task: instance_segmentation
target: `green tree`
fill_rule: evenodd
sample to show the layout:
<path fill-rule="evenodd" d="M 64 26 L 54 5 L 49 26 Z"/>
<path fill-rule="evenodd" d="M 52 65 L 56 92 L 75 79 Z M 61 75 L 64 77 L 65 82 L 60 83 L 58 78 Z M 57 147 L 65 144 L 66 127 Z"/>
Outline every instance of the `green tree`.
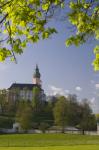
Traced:
<path fill-rule="evenodd" d="M 5 111 L 5 107 L 7 103 L 7 92 L 4 88 L 3 90 L 0 90 L 0 109 L 1 113 L 4 113 Z"/>
<path fill-rule="evenodd" d="M 45 117 L 46 119 L 45 115 L 46 117 L 44 109 L 46 106 L 46 102 L 42 100 L 42 92 L 40 87 L 38 86 L 37 86 L 33 88 L 33 94 L 32 92 L 33 95 L 31 104 L 33 109 L 33 115 L 34 113 L 33 117 L 33 121 L 34 123 L 38 123 L 38 126 L 41 122 L 45 121 Z"/>
<path fill-rule="evenodd" d="M 47 100 L 43 109 L 44 116 L 43 114 L 44 118 L 44 119 L 51 127 L 54 123 L 53 109 L 54 108 L 56 101 L 57 103 L 58 98 L 54 96 L 49 96 L 48 95 Z"/>
<path fill-rule="evenodd" d="M 75 29 L 75 33 L 68 39 L 66 41 L 66 45 L 68 46 L 72 44 L 75 44 L 77 46 L 86 42 L 91 37 L 97 41 L 99 40 L 99 4 L 98 0 L 73 0 L 69 2 L 69 6 L 70 10 L 68 14 L 68 18 L 70 22 Z M 97 46 L 94 49 L 94 53 L 96 57 L 94 61 L 93 62 L 94 70 L 99 70 L 99 45 L 95 45 Z"/>
<path fill-rule="evenodd" d="M 40 111 L 42 108 L 41 93 L 41 89 L 38 87 L 34 87 L 33 90 L 33 95 L 32 102 L 33 110 L 36 112 L 40 112 Z"/>
<path fill-rule="evenodd" d="M 82 130 L 82 134 L 83 134 L 86 132 L 84 131 L 93 130 L 96 128 L 96 118 L 94 114 L 93 114 L 91 109 L 88 103 L 88 100 L 86 99 L 84 100 L 82 101 L 84 101 L 81 105 L 81 112 L 82 110 L 80 124 L 79 125 Z"/>
<path fill-rule="evenodd" d="M 17 110 L 18 104 L 20 100 L 20 89 L 18 88 L 13 88 L 9 90 L 7 96 L 7 101 L 6 110 L 6 114 L 10 115 L 15 116 Z"/>
<path fill-rule="evenodd" d="M 0 128 L 4 128 L 3 129 L 5 128 L 8 129 L 12 129 L 12 127 L 14 122 L 14 118 L 5 116 L 0 116 Z"/>
<path fill-rule="evenodd" d="M 27 43 L 30 42 L 34 43 L 39 41 L 40 39 L 44 39 L 49 37 L 52 33 L 57 33 L 57 31 L 53 28 L 48 27 L 47 24 L 52 17 L 53 17 L 54 13 L 57 8 L 65 8 L 63 9 L 68 11 L 64 12 L 66 17 L 70 22 L 74 28 L 75 32 L 71 37 L 66 40 L 66 45 L 69 46 L 72 44 L 74 44 L 77 46 L 84 43 L 91 37 L 96 40 L 98 41 L 99 39 L 99 4 L 98 0 L 45 0 L 27 0 L 29 1 L 23 0 L 1 0 L 0 3 L 0 43 L 7 43 L 6 47 L 5 44 L 1 44 L 0 47 L 0 60 L 3 61 L 8 57 L 12 59 L 16 60 L 15 55 L 16 54 L 21 54 L 23 51 L 24 47 L 26 47 Z M 94 61 L 93 62 L 94 68 L 95 70 L 99 70 L 99 45 L 96 45 L 95 49 L 94 47 L 94 52 L 96 57 Z"/>
<path fill-rule="evenodd" d="M 70 126 L 76 126 L 78 123 L 79 125 L 79 123 L 81 119 L 81 108 L 77 99 L 77 96 L 75 95 L 70 94 L 67 98 L 68 100 L 68 122 Z"/>
<path fill-rule="evenodd" d="M 54 110 L 53 108 L 54 118 L 55 124 L 61 127 L 62 129 L 62 133 L 64 133 L 65 127 L 68 123 L 68 102 L 64 96 L 60 96 L 58 100 L 55 105 Z"/>
<path fill-rule="evenodd" d="M 26 133 L 27 131 L 28 130 L 32 128 L 32 122 L 33 112 L 31 106 L 28 102 L 24 101 L 21 101 L 19 105 L 18 112 L 17 110 L 16 117 L 16 121 L 19 122 L 22 129 L 25 130 Z"/>
<path fill-rule="evenodd" d="M 96 118 L 98 124 L 99 122 L 99 114 L 96 114 Z"/>
<path fill-rule="evenodd" d="M 8 57 L 11 57 L 11 60 L 16 60 L 15 56 L 15 52 L 16 54 L 20 54 L 23 52 L 23 48 L 27 46 L 25 45 L 29 42 L 35 43 L 36 42 L 41 38 L 44 39 L 49 37 L 52 33 L 56 33 L 56 31 L 54 28 L 50 28 L 47 26 L 46 25 L 49 19 L 53 16 L 54 10 L 54 9 L 62 3 L 62 0 L 38 0 L 1 0 L 0 3 L 0 43 L 5 42 L 7 43 L 7 46 L 1 45 L 0 46 L 0 60 L 3 61 Z"/>

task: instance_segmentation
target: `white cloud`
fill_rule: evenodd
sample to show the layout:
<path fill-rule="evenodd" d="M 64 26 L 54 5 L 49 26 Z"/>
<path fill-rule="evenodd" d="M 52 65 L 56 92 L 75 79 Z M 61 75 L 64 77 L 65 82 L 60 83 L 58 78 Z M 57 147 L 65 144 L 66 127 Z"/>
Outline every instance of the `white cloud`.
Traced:
<path fill-rule="evenodd" d="M 92 97 L 92 99 L 90 101 L 91 104 L 94 104 L 95 100 L 95 97 Z"/>
<path fill-rule="evenodd" d="M 97 90 L 99 89 L 99 83 L 95 84 L 96 91 Z"/>
<path fill-rule="evenodd" d="M 82 88 L 80 86 L 76 86 L 78 87 L 75 87 L 75 90 L 80 92 L 81 90 L 82 92 Z"/>
<path fill-rule="evenodd" d="M 61 91 L 63 89 L 59 88 L 58 88 L 52 85 L 49 85 L 50 89 L 56 91 Z"/>
<path fill-rule="evenodd" d="M 61 95 L 67 96 L 65 95 L 67 95 L 65 90 L 64 90 L 61 88 L 57 87 L 53 85 L 50 85 L 48 86 L 50 90 L 50 94 L 53 95 L 58 95 L 56 94 Z"/>

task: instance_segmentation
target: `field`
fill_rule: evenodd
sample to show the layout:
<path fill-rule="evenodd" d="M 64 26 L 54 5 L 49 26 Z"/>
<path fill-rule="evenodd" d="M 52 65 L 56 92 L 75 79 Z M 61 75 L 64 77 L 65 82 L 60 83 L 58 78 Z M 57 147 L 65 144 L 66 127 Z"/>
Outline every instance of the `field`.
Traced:
<path fill-rule="evenodd" d="M 86 146 L 62 146 L 58 147 L 60 146 L 51 147 L 53 146 L 49 147 L 50 146 L 46 147 L 23 147 L 25 148 L 21 147 L 1 147 L 0 150 L 24 150 L 22 149 L 27 150 L 99 150 L 99 146 L 93 145 L 95 146 L 88 145 Z"/>
<path fill-rule="evenodd" d="M 23 150 L 21 149 L 28 150 L 99 150 L 99 136 L 95 136 L 79 135 L 60 134 L 18 134 L 15 134 L 11 135 L 0 135 L 0 150 Z"/>

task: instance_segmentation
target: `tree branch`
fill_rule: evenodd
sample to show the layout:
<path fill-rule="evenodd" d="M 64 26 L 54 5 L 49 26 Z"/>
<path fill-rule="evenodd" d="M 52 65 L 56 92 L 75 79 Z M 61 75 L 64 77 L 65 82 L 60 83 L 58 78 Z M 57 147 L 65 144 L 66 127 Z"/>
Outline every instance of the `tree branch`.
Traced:
<path fill-rule="evenodd" d="M 16 63 L 17 63 L 17 62 L 13 49 L 13 44 L 11 34 L 11 30 L 9 21 L 8 20 L 8 24 L 9 30 L 8 31 L 10 39 L 11 45 L 12 50 L 11 48 L 12 56 L 13 56 Z"/>
<path fill-rule="evenodd" d="M 2 19 L 1 21 L 0 19 L 0 24 L 4 22 L 3 21 L 7 18 L 8 14 L 8 12 Z"/>

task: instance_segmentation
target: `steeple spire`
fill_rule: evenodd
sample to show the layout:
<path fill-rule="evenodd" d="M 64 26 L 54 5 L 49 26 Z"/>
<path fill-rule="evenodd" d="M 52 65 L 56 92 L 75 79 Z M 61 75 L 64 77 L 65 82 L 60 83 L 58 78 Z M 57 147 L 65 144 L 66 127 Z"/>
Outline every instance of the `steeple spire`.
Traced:
<path fill-rule="evenodd" d="M 41 76 L 39 70 L 37 63 L 36 66 L 33 76 L 35 78 L 40 78 Z"/>
<path fill-rule="evenodd" d="M 39 71 L 38 65 L 36 63 L 36 67 L 33 74 L 33 84 L 41 85 L 41 80 L 40 79 L 41 75 Z"/>

